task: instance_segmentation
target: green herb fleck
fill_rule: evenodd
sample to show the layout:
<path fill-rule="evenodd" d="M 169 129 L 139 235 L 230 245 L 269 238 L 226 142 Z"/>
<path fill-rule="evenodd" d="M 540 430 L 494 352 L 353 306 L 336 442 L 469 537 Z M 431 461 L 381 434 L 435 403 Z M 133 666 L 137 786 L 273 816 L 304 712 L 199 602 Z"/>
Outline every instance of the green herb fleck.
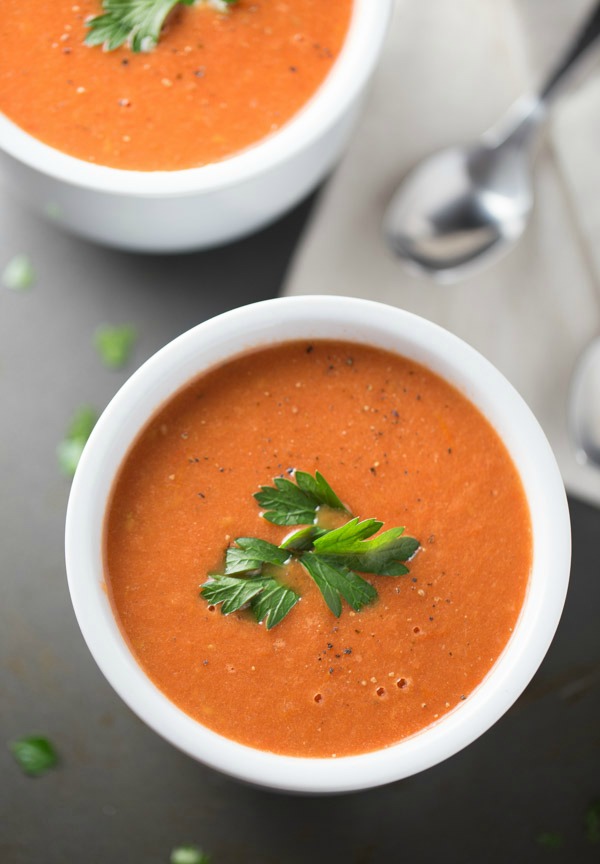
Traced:
<path fill-rule="evenodd" d="M 126 325 L 118 326 L 102 325 L 96 329 L 94 337 L 94 344 L 105 366 L 112 369 L 118 369 L 126 364 L 129 358 L 137 337 L 137 332 L 132 326 Z"/>
<path fill-rule="evenodd" d="M 204 853 L 198 846 L 192 845 L 183 845 L 173 849 L 170 858 L 170 864 L 210 864 L 210 857 Z"/>
<path fill-rule="evenodd" d="M 542 832 L 537 837 L 537 843 L 541 846 L 554 849 L 561 848 L 564 843 L 564 837 L 561 833 L 555 832 Z"/>
<path fill-rule="evenodd" d="M 587 808 L 585 816 L 585 832 L 587 840 L 592 844 L 596 844 L 600 843 L 600 799 L 599 799 L 592 802 Z"/>
<path fill-rule="evenodd" d="M 97 421 L 97 413 L 91 406 L 83 405 L 77 409 L 70 422 L 65 438 L 59 444 L 57 448 L 57 458 L 61 469 L 66 476 L 73 476 L 86 443 Z"/>
<path fill-rule="evenodd" d="M 200 594 L 208 603 L 221 606 L 221 612 L 226 615 L 249 606 L 256 618 L 270 629 L 280 623 L 301 598 L 295 591 L 280 582 L 271 571 L 295 559 L 315 583 L 332 613 L 339 618 L 344 600 L 356 611 L 375 601 L 378 595 L 374 586 L 355 571 L 388 576 L 400 576 L 409 572 L 405 564 L 418 550 L 420 544 L 414 538 L 402 536 L 405 528 L 393 528 L 378 534 L 384 523 L 374 519 L 359 520 L 356 516 L 338 528 L 327 530 L 314 524 L 320 507 L 324 506 L 351 514 L 319 472 L 314 477 L 304 472 L 295 472 L 296 483 L 284 478 L 275 478 L 273 487 L 264 486 L 254 496 L 260 506 L 268 508 L 262 515 L 267 520 L 278 525 L 308 524 L 291 534 L 278 546 L 257 538 L 240 537 L 226 550 L 224 574 L 213 574 L 201 587 Z"/>
<path fill-rule="evenodd" d="M 34 284 L 36 273 L 30 260 L 25 254 L 18 254 L 9 261 L 2 273 L 2 284 L 7 288 L 16 292 L 26 291 Z"/>
<path fill-rule="evenodd" d="M 39 776 L 55 766 L 58 760 L 56 752 L 52 744 L 47 738 L 40 736 L 29 736 L 15 740 L 9 744 L 9 749 L 24 773 L 33 776 Z"/>
<path fill-rule="evenodd" d="M 149 51 L 156 46 L 166 19 L 170 12 L 180 3 L 184 5 L 193 5 L 196 0 L 102 0 L 103 14 L 91 18 L 87 23 L 89 30 L 85 38 L 86 44 L 94 46 L 102 45 L 105 51 L 111 51 L 125 44 L 134 52 Z M 228 7 L 234 4 L 238 0 L 203 0 L 220 12 L 226 11 Z"/>

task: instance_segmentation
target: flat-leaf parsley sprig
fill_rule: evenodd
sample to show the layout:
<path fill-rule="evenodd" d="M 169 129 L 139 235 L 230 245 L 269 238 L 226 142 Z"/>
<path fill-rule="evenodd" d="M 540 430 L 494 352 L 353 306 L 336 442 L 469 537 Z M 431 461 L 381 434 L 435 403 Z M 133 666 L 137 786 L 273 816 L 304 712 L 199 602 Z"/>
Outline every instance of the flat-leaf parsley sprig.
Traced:
<path fill-rule="evenodd" d="M 86 44 L 94 46 L 101 45 L 107 51 L 111 51 L 125 44 L 129 46 L 133 52 L 148 51 L 152 50 L 158 42 L 165 20 L 177 4 L 193 5 L 200 0 L 102 0 L 103 13 L 88 20 L 86 26 L 90 27 L 85 39 Z M 228 7 L 235 4 L 238 0 L 202 0 L 220 11 L 226 11 Z"/>
<path fill-rule="evenodd" d="M 258 538 L 239 537 L 226 549 L 224 574 L 213 574 L 201 587 L 201 596 L 212 605 L 221 604 L 221 612 L 226 615 L 246 607 L 250 608 L 258 622 L 264 622 L 267 630 L 279 624 L 300 599 L 300 595 L 276 578 L 277 570 L 296 559 L 316 584 L 330 610 L 337 617 L 341 616 L 343 599 L 357 612 L 378 597 L 375 587 L 358 573 L 396 577 L 409 573 L 406 563 L 414 556 L 420 545 L 416 539 L 404 535 L 404 527 L 395 527 L 378 534 L 384 523 L 372 518 L 361 520 L 353 516 L 319 472 L 313 476 L 305 472 L 295 471 L 295 483 L 286 478 L 275 478 L 273 487 L 264 486 L 254 496 L 260 506 L 267 509 L 260 515 L 271 523 L 284 526 L 307 525 L 292 533 L 278 546 Z M 318 513 L 324 506 L 348 515 L 349 520 L 338 528 L 326 529 L 317 525 Z"/>

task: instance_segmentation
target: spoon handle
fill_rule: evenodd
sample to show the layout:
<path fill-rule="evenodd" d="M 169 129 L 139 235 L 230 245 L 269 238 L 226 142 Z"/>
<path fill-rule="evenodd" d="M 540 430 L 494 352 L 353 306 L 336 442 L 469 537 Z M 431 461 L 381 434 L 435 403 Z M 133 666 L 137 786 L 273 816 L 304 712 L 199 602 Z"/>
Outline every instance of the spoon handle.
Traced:
<path fill-rule="evenodd" d="M 552 94 L 559 83 L 579 58 L 596 40 L 600 34 L 600 3 L 597 3 L 594 9 L 558 65 L 548 79 L 540 94 L 541 101 L 546 101 Z"/>
<path fill-rule="evenodd" d="M 533 94 L 524 96 L 513 105 L 502 119 L 484 134 L 483 139 L 491 147 L 495 149 L 527 148 L 532 153 L 536 140 L 536 131 L 545 119 L 549 102 L 559 84 L 584 53 L 600 37 L 600 2 L 597 2 L 587 20 L 578 32 L 576 37 L 538 95 Z"/>

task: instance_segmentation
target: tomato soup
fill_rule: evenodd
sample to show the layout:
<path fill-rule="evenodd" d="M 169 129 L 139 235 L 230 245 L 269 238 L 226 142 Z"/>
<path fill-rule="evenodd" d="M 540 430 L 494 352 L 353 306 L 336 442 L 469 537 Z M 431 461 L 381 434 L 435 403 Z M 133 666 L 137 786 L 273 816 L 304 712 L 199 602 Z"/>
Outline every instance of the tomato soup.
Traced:
<path fill-rule="evenodd" d="M 248 353 L 203 375 L 174 396 L 147 425 L 125 459 L 112 493 L 105 524 L 105 565 L 107 588 L 121 629 L 145 674 L 181 709 L 215 732 L 253 747 L 282 754 L 320 757 L 345 756 L 389 746 L 437 721 L 464 701 L 488 673 L 508 642 L 523 603 L 532 561 L 531 519 L 520 479 L 502 441 L 481 413 L 451 385 L 418 364 L 390 353 L 349 342 L 292 342 Z M 287 578 L 303 597 L 279 625 L 268 631 L 245 609 L 227 616 L 198 594 L 209 573 L 222 572 L 225 549 L 238 536 L 258 537 L 279 544 L 290 529 L 266 522 L 253 496 L 260 486 L 295 469 L 322 473 L 355 516 L 383 520 L 385 528 L 401 525 L 422 544 L 404 577 L 367 576 L 380 596 L 357 613 L 345 604 L 339 619 L 331 613 L 311 578 L 293 566 Z"/>
<path fill-rule="evenodd" d="M 124 47 L 111 52 L 85 45 L 86 19 L 103 13 L 100 0 L 3 0 L 0 21 L 0 111 L 30 134 L 57 149 L 84 160 L 118 168 L 149 171 L 185 169 L 217 161 L 250 146 L 280 128 L 309 100 L 331 69 L 341 49 L 351 14 L 352 0 L 285 0 L 241 0 L 224 14 L 207 5 L 176 6 L 154 51 L 136 54 Z"/>

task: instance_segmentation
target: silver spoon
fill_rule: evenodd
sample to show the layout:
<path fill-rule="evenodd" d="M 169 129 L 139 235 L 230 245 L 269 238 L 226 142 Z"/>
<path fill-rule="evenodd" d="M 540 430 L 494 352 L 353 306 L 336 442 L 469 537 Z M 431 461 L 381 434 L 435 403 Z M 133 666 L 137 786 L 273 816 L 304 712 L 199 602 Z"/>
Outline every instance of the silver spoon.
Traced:
<path fill-rule="evenodd" d="M 570 438 L 574 442 L 577 460 L 583 464 L 591 464 L 600 469 L 600 338 L 597 338 L 588 346 L 579 359 L 570 384 L 568 415 Z"/>
<path fill-rule="evenodd" d="M 391 249 L 408 265 L 434 276 L 440 281 L 451 282 L 507 251 L 524 232 L 533 203 L 532 160 L 536 132 L 546 115 L 548 101 L 565 75 L 600 34 L 600 4 L 599 2 L 561 62 L 537 96 L 522 97 L 500 122 L 472 144 L 447 148 L 425 159 L 407 175 L 392 198 L 384 217 L 383 230 Z"/>

